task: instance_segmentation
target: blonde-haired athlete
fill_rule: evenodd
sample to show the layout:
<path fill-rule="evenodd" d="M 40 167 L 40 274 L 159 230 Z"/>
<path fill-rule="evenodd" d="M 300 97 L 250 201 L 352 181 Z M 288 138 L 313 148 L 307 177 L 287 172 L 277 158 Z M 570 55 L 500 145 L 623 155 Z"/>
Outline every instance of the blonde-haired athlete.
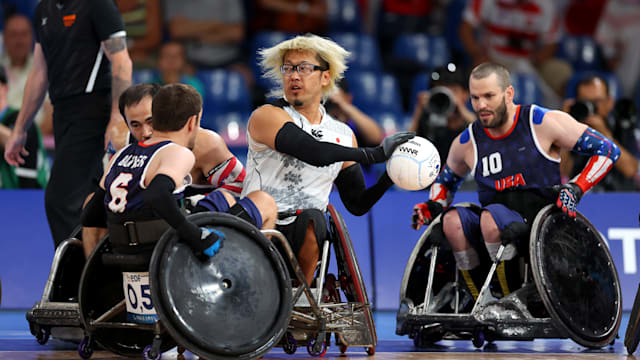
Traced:
<path fill-rule="evenodd" d="M 392 184 L 385 172 L 376 184 L 367 190 L 359 163 L 372 164 L 386 161 L 396 146 L 413 137 L 413 133 L 398 133 L 384 139 L 382 145 L 376 147 L 358 148 L 354 134 L 349 127 L 328 115 L 322 103 L 336 88 L 336 81 L 342 78 L 347 67 L 345 63 L 349 53 L 333 41 L 309 34 L 285 41 L 271 48 L 260 50 L 264 75 L 275 80 L 280 86 L 272 92 L 283 96 L 271 105 L 264 105 L 255 110 L 249 119 L 247 172 L 242 195 L 258 190 L 266 191 L 276 200 L 279 216 L 276 227 L 287 237 L 309 284 L 313 278 L 319 252 L 319 245 L 326 237 L 326 226 L 324 214 L 329 201 L 329 193 L 335 181 L 345 207 L 354 214 L 361 215 L 367 212 Z"/>

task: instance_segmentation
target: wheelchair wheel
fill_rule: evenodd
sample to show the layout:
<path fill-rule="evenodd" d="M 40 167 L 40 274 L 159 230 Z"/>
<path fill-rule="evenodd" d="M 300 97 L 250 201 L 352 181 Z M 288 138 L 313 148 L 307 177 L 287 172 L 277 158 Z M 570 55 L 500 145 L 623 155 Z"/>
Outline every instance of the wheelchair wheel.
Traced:
<path fill-rule="evenodd" d="M 356 345 L 370 345 L 369 347 L 374 348 L 377 343 L 377 336 L 364 282 L 360 270 L 353 246 L 343 218 L 331 204 L 328 205 L 330 231 L 335 240 L 334 245 L 336 259 L 338 266 L 338 279 L 348 301 L 366 304 L 364 308 L 365 321 L 370 333 L 369 344 L 353 344 Z"/>
<path fill-rule="evenodd" d="M 530 238 L 530 256 L 533 276 L 539 293 L 547 310 L 560 328 L 564 330 L 578 344 L 592 348 L 598 348 L 610 344 L 617 334 L 621 322 L 622 304 L 620 284 L 614 262 L 602 237 L 595 227 L 582 215 L 578 213 L 576 218 L 570 218 L 552 205 L 548 205 L 539 212 L 533 223 Z"/>
<path fill-rule="evenodd" d="M 226 237 L 219 252 L 212 258 L 197 258 L 186 244 L 179 242 L 175 231 L 169 230 L 161 238 L 153 252 L 150 269 L 150 282 L 152 296 L 158 315 L 169 332 L 178 342 L 200 357 L 210 359 L 251 359 L 261 357 L 284 335 L 291 313 L 291 283 L 283 261 L 275 247 L 256 227 L 237 217 L 228 214 L 205 212 L 188 216 L 189 220 L 201 227 L 215 228 L 225 233 Z"/>
<path fill-rule="evenodd" d="M 153 332 L 149 330 L 126 328 L 115 328 L 103 327 L 94 323 L 95 320 L 119 303 L 124 300 L 123 281 L 122 271 L 114 267 L 107 267 L 102 260 L 102 255 L 106 253 L 112 253 L 111 245 L 108 234 L 101 241 L 88 259 L 80 280 L 79 299 L 80 317 L 85 330 L 89 334 L 91 339 L 104 348 L 119 355 L 128 356 L 142 356 L 144 348 L 153 342 L 154 336 Z M 162 336 L 162 342 L 161 351 L 167 351 L 176 346 L 169 334 L 165 332 Z M 107 320 L 111 322 L 128 323 L 125 309 L 116 313 L 114 317 Z M 86 345 L 91 347 L 91 343 Z"/>
<path fill-rule="evenodd" d="M 635 352 L 640 341 L 640 285 L 639 285 L 630 317 L 628 326 L 626 331 L 624 343 L 627 349 L 629 355 L 631 355 Z"/>

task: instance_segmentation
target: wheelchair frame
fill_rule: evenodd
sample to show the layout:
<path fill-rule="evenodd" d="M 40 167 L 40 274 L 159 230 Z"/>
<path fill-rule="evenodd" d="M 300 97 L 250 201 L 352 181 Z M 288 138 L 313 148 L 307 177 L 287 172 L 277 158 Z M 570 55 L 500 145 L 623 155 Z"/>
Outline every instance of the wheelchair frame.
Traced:
<path fill-rule="evenodd" d="M 287 240 L 281 232 L 274 230 L 263 230 L 263 234 L 282 244 L 300 286 L 291 300 L 292 311 L 287 333 L 279 340 L 286 353 L 292 354 L 296 351 L 298 340 L 306 341 L 307 349 L 312 356 L 323 356 L 329 346 L 330 334 L 334 333 L 337 345 L 343 354 L 349 346 L 363 346 L 369 355 L 374 355 L 377 338 L 369 301 L 352 244 L 343 219 L 333 206 L 329 205 L 327 210 L 329 231 L 323 245 L 316 283 L 323 285 L 316 293 L 307 285 L 300 267 Z M 80 240 L 73 238 L 62 243 L 56 251 L 47 283 L 42 298 L 27 315 L 32 333 L 42 345 L 47 342 L 52 328 L 61 326 L 73 328 L 74 338 L 67 339 L 79 343 L 78 352 L 81 357 L 86 359 L 91 357 L 96 343 L 117 354 L 127 356 L 140 356 L 140 352 L 122 347 L 117 344 L 104 344 L 100 341 L 101 335 L 95 333 L 111 329 L 139 330 L 151 333 L 152 339 L 142 353 L 145 358 L 154 359 L 169 347 L 175 346 L 173 339 L 167 343 L 168 330 L 159 320 L 151 325 L 113 320 L 126 311 L 126 299 L 117 302 L 98 314 L 87 316 L 80 307 L 79 302 L 66 303 L 51 301 L 55 282 L 64 257 L 73 246 L 82 251 L 82 244 Z M 111 252 L 111 243 L 103 238 L 84 265 L 83 278 L 79 281 L 77 294 L 82 297 L 85 271 L 94 256 L 101 257 L 104 252 Z M 323 290 L 327 286 L 339 297 L 338 289 L 342 288 L 347 301 L 329 302 L 323 300 Z M 338 261 L 338 281 L 333 274 L 327 274 L 330 257 L 330 245 L 334 247 Z M 305 300 L 309 306 L 297 306 L 298 302 Z M 178 354 L 185 352 L 185 347 L 178 345 Z M 106 266 L 101 262 L 92 266 Z"/>
<path fill-rule="evenodd" d="M 279 241 L 285 251 L 300 285 L 292 299 L 292 314 L 287 333 L 280 343 L 286 353 L 291 354 L 297 352 L 298 340 L 306 341 L 308 353 L 313 356 L 324 356 L 329 346 L 330 333 L 334 333 L 341 353 L 345 353 L 348 347 L 363 346 L 368 355 L 374 355 L 377 339 L 371 309 L 353 247 L 341 216 L 330 203 L 327 208 L 329 232 L 328 237 L 323 243 L 316 284 L 320 284 L 315 294 L 308 285 L 296 258 L 285 236 L 277 230 L 263 230 L 264 235 L 272 236 L 272 241 Z M 334 274 L 327 274 L 329 262 L 329 252 L 331 243 L 335 247 L 340 284 L 347 298 L 347 302 L 323 302 L 323 294 L 324 290 L 333 291 L 339 297 Z M 306 304 L 298 306 L 306 300 Z"/>
<path fill-rule="evenodd" d="M 415 347 L 424 347 L 443 339 L 450 340 L 471 339 L 475 347 L 481 348 L 486 341 L 491 342 L 495 340 L 532 340 L 536 338 L 569 338 L 586 347 L 600 347 L 606 344 L 598 344 L 582 339 L 571 332 L 557 317 L 553 309 L 549 310 L 550 304 L 542 297 L 546 309 L 550 316 L 545 318 L 534 317 L 527 308 L 527 298 L 538 291 L 538 282 L 543 281 L 534 275 L 535 283 L 531 282 L 529 268 L 526 263 L 523 286 L 499 301 L 490 301 L 492 296 L 489 288 L 494 274 L 502 256 L 505 246 L 501 244 L 497 254 L 497 260 L 493 261 L 488 274 L 479 292 L 478 297 L 470 313 L 460 313 L 460 297 L 462 286 L 456 269 L 453 291 L 455 291 L 453 313 L 443 313 L 431 310 L 435 297 L 433 289 L 435 270 L 440 244 L 433 244 L 427 250 L 431 252 L 424 302 L 416 305 L 406 295 L 410 276 L 417 258 L 423 254 L 434 225 L 442 221 L 439 215 L 420 237 L 411 255 L 404 272 L 400 294 L 400 306 L 397 316 L 397 335 L 408 335 L 413 339 Z M 530 239 L 536 237 L 535 230 L 543 214 L 550 213 L 552 204 L 539 211 L 534 222 Z M 455 205 L 469 207 L 478 205 L 468 203 L 461 203 Z M 618 312 L 617 327 L 620 323 L 620 316 Z M 613 340 L 618 329 L 614 328 Z M 619 283 L 617 280 L 618 294 L 620 294 Z"/>

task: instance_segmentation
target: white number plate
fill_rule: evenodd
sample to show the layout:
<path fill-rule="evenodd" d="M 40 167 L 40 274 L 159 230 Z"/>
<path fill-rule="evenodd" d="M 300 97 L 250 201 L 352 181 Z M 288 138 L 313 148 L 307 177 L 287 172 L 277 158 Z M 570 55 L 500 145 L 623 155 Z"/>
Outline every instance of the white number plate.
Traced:
<path fill-rule="evenodd" d="M 132 322 L 141 323 L 152 323 L 156 321 L 158 317 L 153 306 L 149 284 L 149 276 L 148 272 L 123 272 L 123 284 L 126 303 L 127 315 L 127 320 Z"/>

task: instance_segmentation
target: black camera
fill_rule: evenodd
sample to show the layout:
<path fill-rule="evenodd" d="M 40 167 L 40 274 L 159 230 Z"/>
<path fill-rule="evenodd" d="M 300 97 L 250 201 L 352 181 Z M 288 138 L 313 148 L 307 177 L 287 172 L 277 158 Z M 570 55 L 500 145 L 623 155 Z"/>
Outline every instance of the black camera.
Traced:
<path fill-rule="evenodd" d="M 597 108 L 596 104 L 588 100 L 576 100 L 574 104 L 569 108 L 569 114 L 573 117 L 580 122 L 585 122 L 586 118 L 596 113 L 597 113 Z"/>
<path fill-rule="evenodd" d="M 426 107 L 427 111 L 433 114 L 441 116 L 446 117 L 452 114 L 456 110 L 456 105 L 454 95 L 450 89 L 446 87 L 442 86 L 438 86 L 431 89 L 428 103 Z"/>

